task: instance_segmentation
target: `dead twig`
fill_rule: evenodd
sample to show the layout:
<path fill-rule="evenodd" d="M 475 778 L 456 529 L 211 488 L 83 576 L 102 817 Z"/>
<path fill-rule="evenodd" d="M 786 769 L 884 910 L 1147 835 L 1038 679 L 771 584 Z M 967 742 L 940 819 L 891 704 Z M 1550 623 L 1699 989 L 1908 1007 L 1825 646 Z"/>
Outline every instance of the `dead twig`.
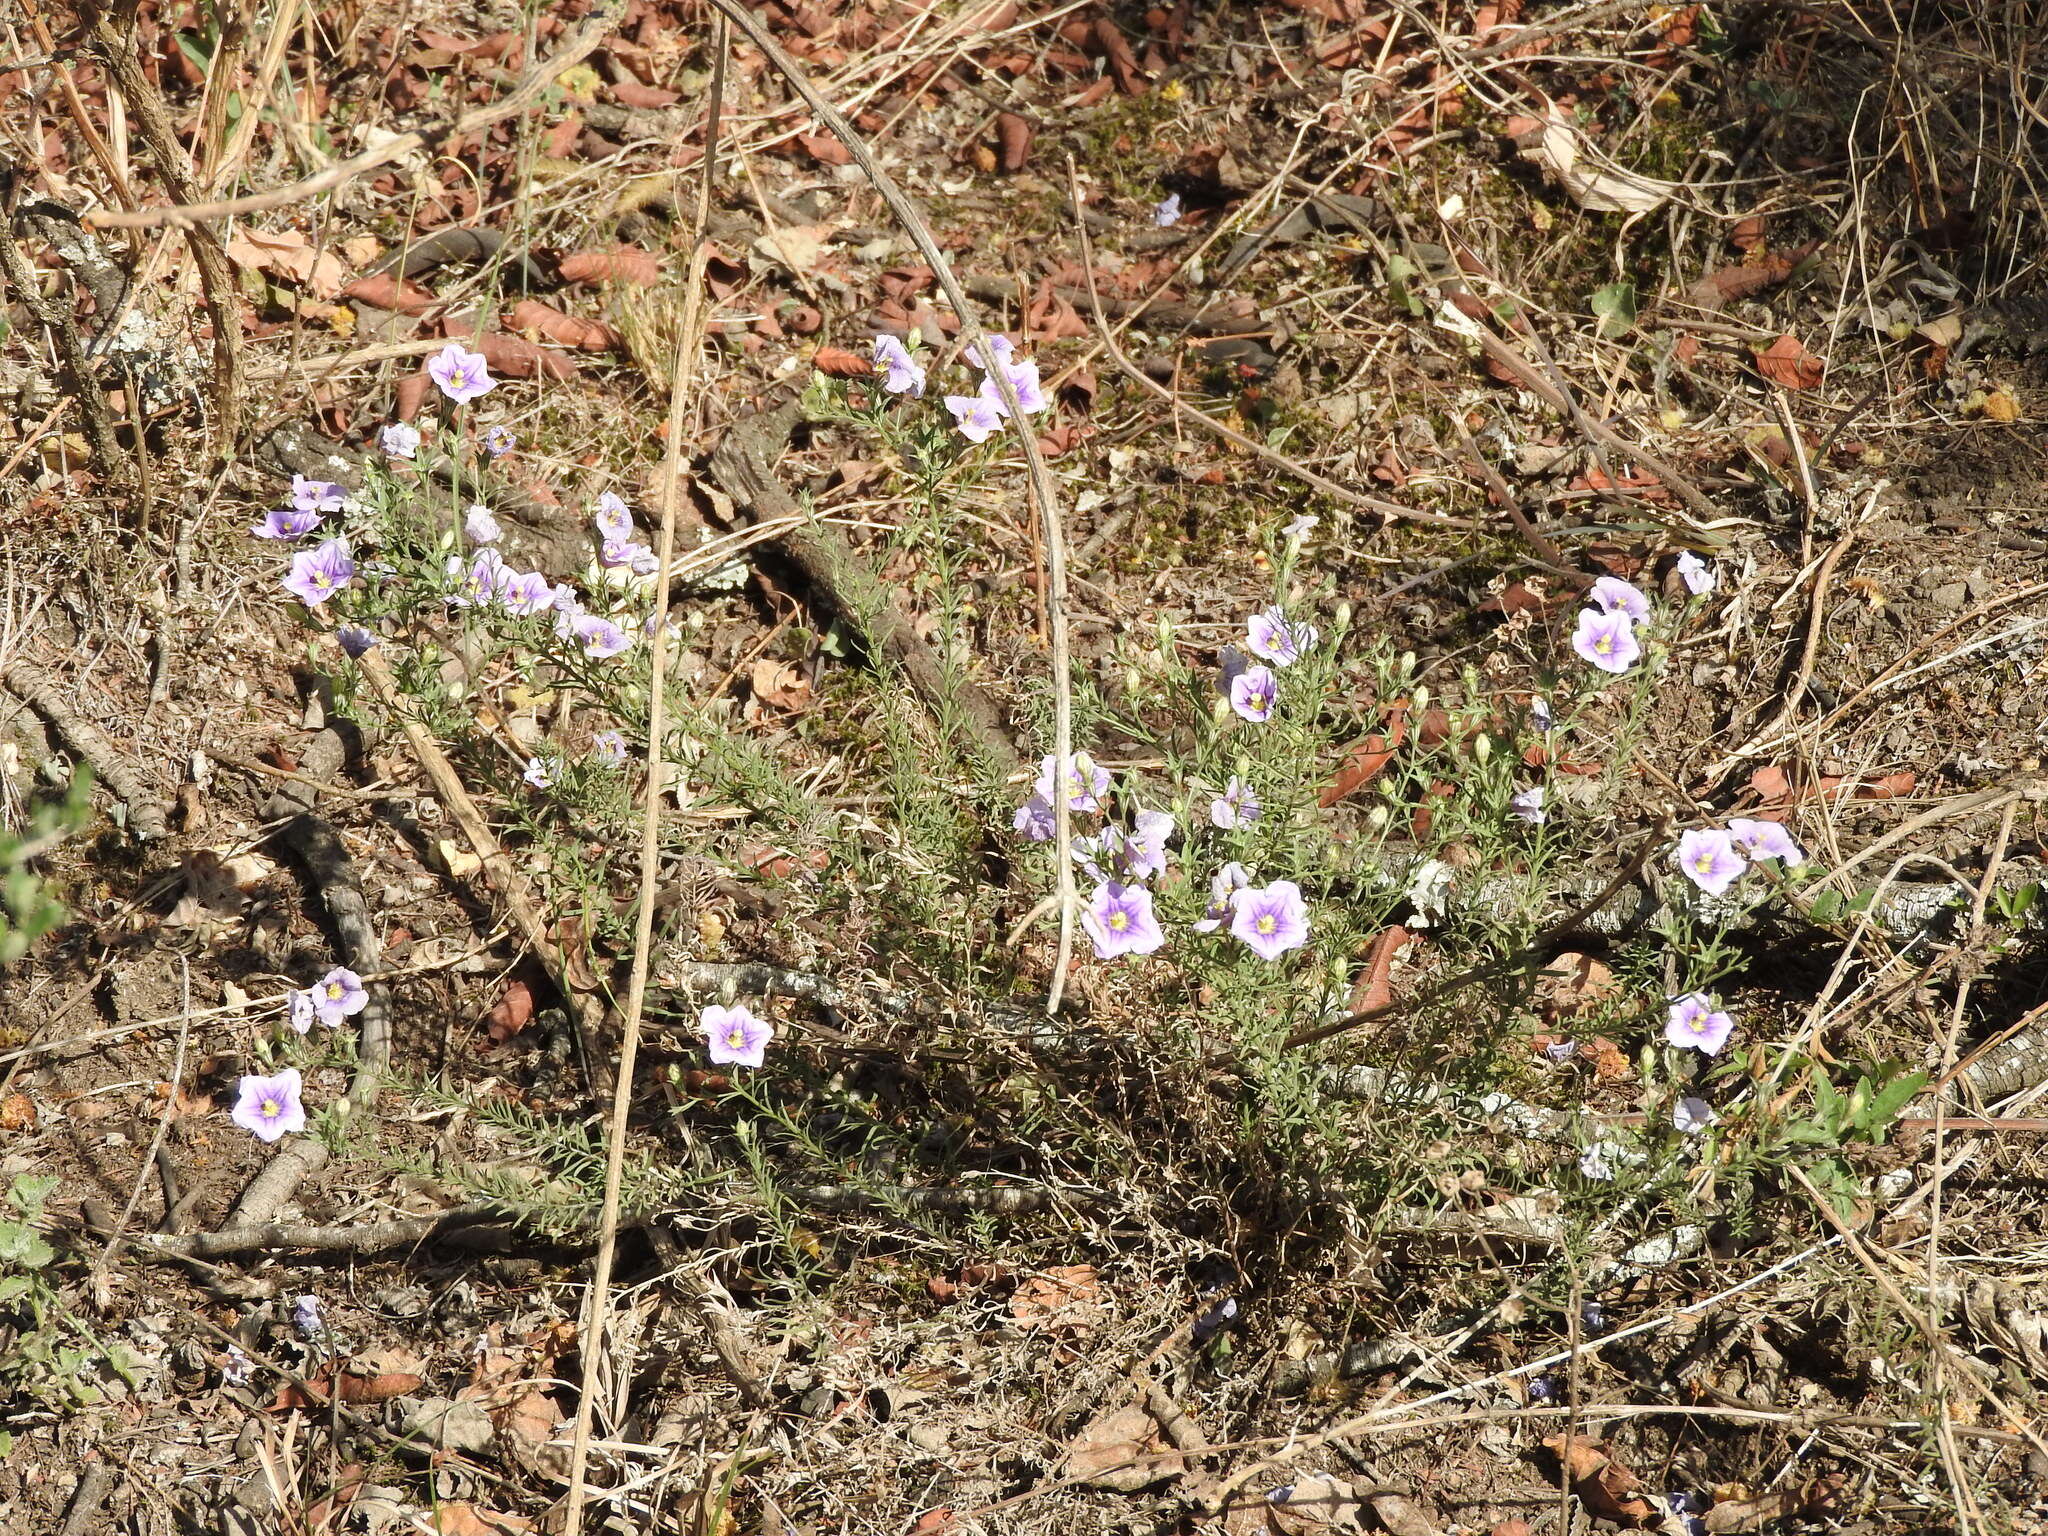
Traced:
<path fill-rule="evenodd" d="M 0 671 L 0 683 L 31 705 L 47 720 L 63 742 L 85 760 L 98 782 L 105 785 L 127 808 L 129 829 L 140 842 L 154 842 L 168 835 L 168 824 L 162 804 L 146 790 L 140 778 L 103 732 L 69 705 L 52 674 L 27 661 L 15 660 Z M 0 253 L 10 248 L 8 241 L 0 241 Z"/>

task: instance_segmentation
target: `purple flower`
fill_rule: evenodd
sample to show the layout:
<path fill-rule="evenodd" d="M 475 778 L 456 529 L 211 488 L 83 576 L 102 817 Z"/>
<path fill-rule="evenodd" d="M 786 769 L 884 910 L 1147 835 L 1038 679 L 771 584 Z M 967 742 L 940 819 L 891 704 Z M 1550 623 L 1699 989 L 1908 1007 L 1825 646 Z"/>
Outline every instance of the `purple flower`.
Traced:
<path fill-rule="evenodd" d="M 1167 865 L 1167 842 L 1175 830 L 1174 818 L 1168 813 L 1140 810 L 1134 818 L 1134 830 L 1122 839 L 1121 863 L 1128 879 L 1141 880 L 1163 875 Z"/>
<path fill-rule="evenodd" d="M 451 341 L 427 363 L 427 371 L 446 397 L 457 405 L 464 404 L 488 392 L 497 383 L 489 375 L 486 358 L 481 354 L 468 351 L 458 343 Z"/>
<path fill-rule="evenodd" d="M 1228 782 L 1222 795 L 1212 800 L 1209 809 L 1209 817 L 1212 825 L 1223 830 L 1234 830 L 1254 824 L 1261 814 L 1262 804 L 1254 792 L 1234 775 Z"/>
<path fill-rule="evenodd" d="M 645 566 L 648 573 L 652 571 L 656 557 L 650 546 L 627 539 L 606 539 L 599 549 L 599 564 L 608 569 L 629 568 L 640 574 Z"/>
<path fill-rule="evenodd" d="M 1192 925 L 1193 931 L 1203 933 L 1215 931 L 1229 920 L 1240 896 L 1250 885 L 1249 871 L 1240 863 L 1233 861 L 1225 864 L 1212 876 L 1209 905 L 1203 918 Z"/>
<path fill-rule="evenodd" d="M 1530 703 L 1530 714 L 1532 723 L 1539 732 L 1549 732 L 1554 726 L 1554 715 L 1549 701 L 1541 696 L 1532 696 Z"/>
<path fill-rule="evenodd" d="M 1028 415 L 1046 409 L 1049 403 L 1040 383 L 1037 364 L 1033 361 L 1001 362 L 999 370 L 1007 379 L 1018 398 L 1019 407 Z M 999 415 L 1006 414 L 1006 407 L 992 378 L 985 377 L 981 393 L 992 401 Z"/>
<path fill-rule="evenodd" d="M 477 551 L 466 568 L 457 554 L 448 556 L 445 570 L 458 578 L 458 585 L 448 600 L 457 607 L 487 604 L 499 598 L 512 574 L 494 549 L 486 547 Z"/>
<path fill-rule="evenodd" d="M 292 990 L 288 995 L 288 1023 L 293 1030 L 302 1035 L 308 1034 L 315 1020 L 317 1009 L 315 989 Z"/>
<path fill-rule="evenodd" d="M 423 440 L 420 431 L 410 424 L 401 422 L 387 425 L 380 429 L 380 446 L 387 456 L 395 459 L 413 460 Z"/>
<path fill-rule="evenodd" d="M 224 1388 L 236 1388 L 244 1386 L 251 1380 L 255 1364 L 253 1360 L 239 1345 L 230 1342 L 221 1369 L 221 1383 Z"/>
<path fill-rule="evenodd" d="M 1718 583 L 1718 574 L 1712 566 L 1701 560 L 1690 550 L 1680 552 L 1674 566 L 1690 593 L 1695 596 L 1702 596 L 1714 590 Z"/>
<path fill-rule="evenodd" d="M 1627 614 L 1622 612 L 1603 612 L 1593 607 L 1580 611 L 1572 646 L 1581 658 L 1600 669 L 1617 675 L 1626 671 L 1640 657 L 1641 649 L 1634 632 L 1633 623 Z"/>
<path fill-rule="evenodd" d="M 1106 960 L 1127 954 L 1148 955 L 1163 946 L 1165 936 L 1153 913 L 1151 892 L 1142 886 L 1105 882 L 1097 887 L 1082 915 L 1082 924 L 1092 940 L 1097 958 Z"/>
<path fill-rule="evenodd" d="M 622 732 L 614 729 L 608 729 L 593 734 L 591 748 L 592 756 L 597 762 L 613 768 L 623 768 L 628 758 L 628 745 Z"/>
<path fill-rule="evenodd" d="M 1679 1100 L 1673 1109 L 1673 1125 L 1680 1133 L 1697 1134 L 1718 1122 L 1718 1115 L 1704 1099 L 1694 1096 L 1686 1096 Z"/>
<path fill-rule="evenodd" d="M 508 572 L 500 584 L 499 595 L 507 611 L 516 616 L 531 616 L 547 612 L 553 605 L 554 587 L 545 574 L 539 572 L 513 573 Z"/>
<path fill-rule="evenodd" d="M 1100 809 L 1100 796 L 1108 792 L 1112 778 L 1107 770 L 1098 766 L 1087 753 L 1075 753 L 1064 776 L 1064 787 L 1070 810 L 1088 812 Z M 1052 806 L 1055 793 L 1055 756 L 1049 754 L 1042 761 L 1035 787 L 1037 797 Z"/>
<path fill-rule="evenodd" d="M 580 597 L 572 587 L 565 583 L 555 584 L 551 605 L 555 611 L 566 619 L 583 614 L 585 609 Z"/>
<path fill-rule="evenodd" d="M 1260 888 L 1248 888 L 1235 899 L 1229 931 L 1268 962 L 1306 942 L 1309 930 L 1306 906 L 1299 887 L 1294 882 L 1281 880 Z"/>
<path fill-rule="evenodd" d="M 1675 858 L 1682 872 L 1708 896 L 1719 896 L 1745 872 L 1747 865 L 1745 859 L 1735 848 L 1728 832 L 1710 829 L 1687 831 L 1681 836 Z"/>
<path fill-rule="evenodd" d="M 607 491 L 599 495 L 596 502 L 595 525 L 604 540 L 629 541 L 634 530 L 630 511 L 624 500 L 614 493 Z"/>
<path fill-rule="evenodd" d="M 1052 802 L 1044 796 L 1035 794 L 1018 807 L 1013 817 L 1013 829 L 1030 841 L 1043 842 L 1056 837 L 1055 808 Z"/>
<path fill-rule="evenodd" d="M 891 394 L 906 394 L 913 398 L 921 398 L 927 383 L 926 371 L 914 358 L 902 340 L 887 334 L 877 334 L 873 339 L 873 363 L 884 370 L 883 388 Z"/>
<path fill-rule="evenodd" d="M 1152 209 L 1152 220 L 1155 227 L 1166 228 L 1176 225 L 1182 216 L 1181 199 L 1177 193 L 1170 193 Z"/>
<path fill-rule="evenodd" d="M 343 486 L 333 482 L 314 480 L 294 473 L 292 489 L 292 505 L 300 510 L 321 512 L 341 509 L 345 502 L 347 493 Z"/>
<path fill-rule="evenodd" d="M 988 386 L 985 381 L 982 391 L 972 396 L 947 395 L 943 402 L 955 418 L 957 429 L 969 442 L 980 444 L 1001 428 L 1003 416 L 1000 400 L 990 394 Z"/>
<path fill-rule="evenodd" d="M 1300 658 L 1304 642 L 1313 643 L 1316 631 L 1305 626 L 1297 628 L 1288 623 L 1281 607 L 1274 605 L 1247 620 L 1246 648 L 1254 655 L 1276 666 L 1287 666 Z"/>
<path fill-rule="evenodd" d="M 628 649 L 631 644 L 630 638 L 619 626 L 602 617 L 580 613 L 569 621 L 571 633 L 581 644 L 587 657 L 599 660 L 608 659 Z"/>
<path fill-rule="evenodd" d="M 1552 1040 L 1544 1048 L 1544 1056 L 1554 1064 L 1562 1065 L 1573 1060 L 1579 1053 L 1579 1046 L 1575 1039 Z"/>
<path fill-rule="evenodd" d="M 340 625 L 335 632 L 337 641 L 346 655 L 353 659 L 359 659 L 379 643 L 379 638 L 367 628 L 352 623 Z"/>
<path fill-rule="evenodd" d="M 999 334 L 985 335 L 973 353 L 985 372 L 997 367 L 1011 365 L 1014 361 L 1014 345 L 1007 336 Z"/>
<path fill-rule="evenodd" d="M 356 568 L 344 539 L 330 539 L 310 551 L 301 551 L 294 556 L 290 572 L 283 582 L 284 588 L 300 598 L 310 608 L 316 608 L 348 584 L 355 574 Z"/>
<path fill-rule="evenodd" d="M 494 424 L 486 429 L 483 435 L 483 443 L 488 453 L 494 458 L 501 457 L 513 450 L 517 442 L 516 436 L 506 426 Z"/>
<path fill-rule="evenodd" d="M 1276 703 L 1277 685 L 1272 670 L 1263 666 L 1251 666 L 1240 671 L 1229 683 L 1229 699 L 1232 710 L 1246 721 L 1262 724 L 1270 720 Z"/>
<path fill-rule="evenodd" d="M 302 1336 L 310 1340 L 319 1338 L 326 1331 L 320 1301 L 316 1295 L 306 1294 L 297 1298 L 292 1310 L 292 1319 L 295 1327 Z"/>
<path fill-rule="evenodd" d="M 1649 616 L 1650 606 L 1647 597 L 1633 585 L 1616 577 L 1604 576 L 1594 581 L 1588 596 L 1605 613 L 1624 613 L 1632 620 L 1643 620 Z"/>
<path fill-rule="evenodd" d="M 1729 823 L 1728 832 L 1733 846 L 1751 861 L 1782 859 L 1789 867 L 1804 863 L 1803 852 L 1782 825 L 1775 822 L 1734 817 Z"/>
<path fill-rule="evenodd" d="M 536 789 L 547 789 L 555 783 L 555 772 L 553 767 L 543 756 L 533 756 L 527 761 L 522 774 L 523 782 Z"/>
<path fill-rule="evenodd" d="M 1666 1041 L 1675 1047 L 1696 1049 L 1709 1056 L 1718 1054 L 1726 1043 L 1734 1027 L 1734 1021 L 1727 1012 L 1714 1010 L 1714 1001 L 1698 992 L 1686 994 L 1670 1005 L 1665 1032 Z"/>
<path fill-rule="evenodd" d="M 465 516 L 464 531 L 467 538 L 473 543 L 487 545 L 496 543 L 502 536 L 501 527 L 488 508 L 479 503 L 470 505 Z"/>
<path fill-rule="evenodd" d="M 1539 825 L 1545 822 L 1547 814 L 1544 808 L 1545 788 L 1539 785 L 1511 796 L 1510 815 L 1532 825 Z"/>
<path fill-rule="evenodd" d="M 284 1068 L 276 1076 L 244 1075 L 239 1079 L 237 1103 L 231 1113 L 231 1120 L 266 1142 L 275 1142 L 286 1134 L 304 1131 L 306 1124 L 300 1073 L 294 1068 Z"/>
<path fill-rule="evenodd" d="M 754 1015 L 749 1008 L 742 1004 L 729 1007 L 713 1005 L 702 1009 L 700 1022 L 707 1039 L 709 1060 L 713 1063 L 759 1068 L 763 1062 L 765 1049 L 774 1033 L 772 1025 Z"/>
<path fill-rule="evenodd" d="M 336 967 L 311 989 L 314 1008 L 320 1024 L 330 1028 L 338 1028 L 344 1018 L 361 1012 L 367 1006 L 368 994 L 358 974 L 346 968 Z"/>
<path fill-rule="evenodd" d="M 1320 518 L 1312 514 L 1299 514 L 1281 529 L 1283 538 L 1292 543 L 1304 543 L 1320 522 Z"/>
<path fill-rule="evenodd" d="M 250 531 L 253 536 L 266 540 L 289 541 L 298 539 L 321 525 L 325 518 L 316 510 L 293 506 L 273 508 L 267 512 L 262 522 L 251 526 Z"/>

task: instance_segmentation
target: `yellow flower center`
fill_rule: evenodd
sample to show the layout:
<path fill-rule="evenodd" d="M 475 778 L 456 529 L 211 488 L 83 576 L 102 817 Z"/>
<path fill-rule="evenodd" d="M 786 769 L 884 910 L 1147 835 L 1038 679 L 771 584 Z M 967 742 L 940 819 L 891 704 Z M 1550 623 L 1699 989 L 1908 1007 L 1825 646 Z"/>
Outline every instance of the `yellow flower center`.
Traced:
<path fill-rule="evenodd" d="M 1708 1023 L 1708 1015 L 1704 1013 L 1694 1015 L 1689 1026 L 1696 1034 L 1702 1034 L 1707 1031 Z"/>
<path fill-rule="evenodd" d="M 278 1100 L 272 1099 L 266 1099 L 260 1104 L 258 1113 L 267 1119 L 275 1118 L 281 1114 L 282 1107 Z"/>
<path fill-rule="evenodd" d="M 1119 933 L 1123 932 L 1128 928 L 1130 920 L 1127 913 L 1120 910 L 1110 914 L 1107 925 L 1111 930 Z"/>
<path fill-rule="evenodd" d="M 343 997 L 343 990 L 339 984 L 329 983 L 326 988 L 326 994 L 329 999 L 337 1001 Z"/>
<path fill-rule="evenodd" d="M 1594 640 L 1594 648 L 1602 655 L 1611 654 L 1613 647 L 1613 637 L 1604 635 Z"/>
<path fill-rule="evenodd" d="M 729 1031 L 727 1037 L 727 1042 L 729 1049 L 740 1050 L 746 1047 L 746 1038 L 743 1026 L 734 1025 Z"/>
<path fill-rule="evenodd" d="M 1275 918 L 1270 914 L 1262 914 L 1255 921 L 1255 927 L 1261 935 L 1270 936 L 1275 932 L 1277 924 Z"/>

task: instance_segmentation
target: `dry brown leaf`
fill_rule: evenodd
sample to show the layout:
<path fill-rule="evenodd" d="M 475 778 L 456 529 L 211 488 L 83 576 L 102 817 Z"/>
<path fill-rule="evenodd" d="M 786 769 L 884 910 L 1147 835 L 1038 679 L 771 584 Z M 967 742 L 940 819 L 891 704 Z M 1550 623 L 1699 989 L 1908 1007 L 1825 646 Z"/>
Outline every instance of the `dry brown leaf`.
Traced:
<path fill-rule="evenodd" d="M 1766 378 L 1791 391 L 1814 387 L 1823 380 L 1826 365 L 1820 358 L 1806 349 L 1798 339 L 1789 335 L 1782 335 L 1756 353 L 1756 367 Z"/>
<path fill-rule="evenodd" d="M 557 271 L 563 281 L 573 283 L 624 282 L 644 286 L 652 285 L 660 280 L 661 270 L 659 259 L 649 252 L 630 246 L 620 246 L 608 251 L 581 251 L 565 255 L 558 264 Z"/>
<path fill-rule="evenodd" d="M 830 377 L 857 378 L 872 376 L 874 369 L 869 359 L 849 350 L 831 346 L 820 346 L 812 357 L 813 366 Z"/>
<path fill-rule="evenodd" d="M 1638 1478 L 1581 1435 L 1547 1437 L 1541 1444 L 1559 1459 L 1575 1493 L 1594 1517 L 1637 1529 L 1654 1529 L 1661 1523 L 1661 1515 L 1653 1501 L 1644 1495 Z"/>
<path fill-rule="evenodd" d="M 437 301 L 433 293 L 420 285 L 387 272 L 371 275 L 350 283 L 341 290 L 341 296 L 373 307 L 414 316 L 425 314 Z"/>
<path fill-rule="evenodd" d="M 820 133 L 798 135 L 796 141 L 812 158 L 821 164 L 832 166 L 852 164 L 852 155 L 843 142 L 830 132 Z"/>
<path fill-rule="evenodd" d="M 1269 1498 L 1268 1525 L 1275 1536 L 1321 1536 L 1325 1533 L 1358 1533 L 1367 1529 L 1360 1516 L 1361 1502 L 1352 1484 L 1343 1479 L 1320 1476 L 1302 1478 L 1291 1485 L 1284 1499 Z"/>
<path fill-rule="evenodd" d="M 433 1514 L 433 1530 L 437 1536 L 523 1536 L 534 1529 L 533 1523 L 525 1517 L 488 1511 L 466 1502 L 451 1501 L 438 1503 Z"/>
<path fill-rule="evenodd" d="M 1095 1266 L 1082 1264 L 1056 1267 L 1032 1276 L 1023 1281 L 1010 1299 L 1011 1317 L 1026 1329 L 1093 1319 L 1101 1295 Z"/>
<path fill-rule="evenodd" d="M 526 299 L 515 304 L 505 313 L 505 323 L 515 330 L 535 333 L 548 340 L 580 350 L 598 352 L 624 349 L 619 331 L 604 322 L 569 315 L 538 300 Z"/>
<path fill-rule="evenodd" d="M 1318 806 L 1329 808 L 1367 784 L 1383 770 L 1406 739 L 1406 702 L 1392 705 L 1388 712 L 1388 730 L 1386 734 L 1375 733 L 1352 748 L 1334 780 L 1318 796 Z"/>
<path fill-rule="evenodd" d="M 267 232 L 243 229 L 229 239 L 224 248 L 225 254 L 238 266 L 248 270 L 263 270 L 296 283 L 317 299 L 332 300 L 340 295 L 347 268 L 333 250 L 314 247 L 308 236 L 295 231 Z"/>
<path fill-rule="evenodd" d="M 1184 1458 L 1174 1453 L 1155 1418 L 1142 1406 L 1133 1404 L 1096 1415 L 1076 1436 L 1061 1467 L 1061 1475 L 1119 1492 L 1133 1493 L 1179 1475 L 1188 1468 Z"/>
<path fill-rule="evenodd" d="M 531 1019 L 534 1012 L 534 998 L 531 986 L 525 980 L 515 977 L 507 981 L 503 995 L 490 1011 L 488 1033 L 493 1044 L 501 1044 L 519 1033 Z"/>
<path fill-rule="evenodd" d="M 808 275 L 818 263 L 825 244 L 833 232 L 832 227 L 824 224 L 783 226 L 769 231 L 753 240 L 752 248 L 755 252 L 782 265 L 799 277 Z"/>
<path fill-rule="evenodd" d="M 1417 936 L 1416 931 L 1404 925 L 1394 925 L 1383 931 L 1374 941 L 1366 966 L 1353 989 L 1348 1006 L 1352 1014 L 1370 1013 L 1392 1002 L 1391 969 L 1395 958 L 1409 940 Z"/>
<path fill-rule="evenodd" d="M 754 697 L 777 708 L 796 713 L 809 705 L 811 699 L 809 681 L 798 667 L 768 658 L 762 658 L 753 664 L 750 674 L 750 686 Z"/>
<path fill-rule="evenodd" d="M 1027 119 L 1015 113 L 1004 112 L 997 114 L 996 125 L 998 141 L 999 164 L 1004 171 L 1014 173 L 1022 171 L 1028 162 L 1035 135 L 1035 128 Z"/>
<path fill-rule="evenodd" d="M 1566 950 L 1554 956 L 1537 979 L 1536 997 L 1552 1017 L 1562 1019 L 1580 1015 L 1617 994 L 1620 988 L 1607 964 L 1593 955 Z"/>

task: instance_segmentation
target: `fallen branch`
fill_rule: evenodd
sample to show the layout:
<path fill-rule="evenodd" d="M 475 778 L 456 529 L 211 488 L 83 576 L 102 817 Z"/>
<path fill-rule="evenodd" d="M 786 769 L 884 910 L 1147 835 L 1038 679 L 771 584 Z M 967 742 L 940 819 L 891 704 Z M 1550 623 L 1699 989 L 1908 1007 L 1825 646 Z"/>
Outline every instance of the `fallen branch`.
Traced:
<path fill-rule="evenodd" d="M 47 720 L 63 742 L 87 762 L 98 782 L 105 785 L 127 808 L 129 828 L 140 842 L 153 842 L 167 835 L 168 825 L 162 804 L 152 796 L 106 735 L 69 705 L 54 675 L 28 662 L 16 660 L 0 671 L 0 682 L 31 705 Z"/>

